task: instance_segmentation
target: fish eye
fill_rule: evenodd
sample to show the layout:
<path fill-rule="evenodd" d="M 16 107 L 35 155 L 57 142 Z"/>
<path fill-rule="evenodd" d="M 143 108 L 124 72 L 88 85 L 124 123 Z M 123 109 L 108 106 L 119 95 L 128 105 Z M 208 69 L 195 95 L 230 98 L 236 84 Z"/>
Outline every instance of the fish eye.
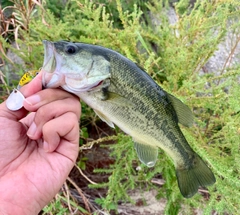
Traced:
<path fill-rule="evenodd" d="M 76 47 L 72 45 L 67 45 L 69 46 L 66 46 L 65 52 L 68 54 L 74 54 L 76 51 Z"/>

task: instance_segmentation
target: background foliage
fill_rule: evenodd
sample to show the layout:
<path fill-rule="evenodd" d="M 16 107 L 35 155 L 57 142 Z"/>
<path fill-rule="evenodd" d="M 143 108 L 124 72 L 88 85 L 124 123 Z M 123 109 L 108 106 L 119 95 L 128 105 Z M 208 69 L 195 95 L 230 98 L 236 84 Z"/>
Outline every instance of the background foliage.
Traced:
<path fill-rule="evenodd" d="M 239 122 L 240 114 L 240 63 L 235 60 L 240 58 L 233 53 L 239 48 L 240 32 L 240 4 L 238 0 L 200 0 L 190 4 L 188 0 L 175 2 L 164 0 L 138 1 L 128 0 L 97 1 L 83 0 L 60 1 L 52 0 L 39 1 L 33 0 L 15 0 L 13 1 L 3 1 L 1 12 L 1 35 L 0 40 L 1 62 L 4 67 L 0 67 L 1 89 L 1 100 L 5 99 L 9 90 L 17 84 L 18 77 L 26 70 L 41 68 L 43 60 L 43 51 L 42 40 L 69 40 L 101 45 L 116 50 L 140 65 L 167 91 L 179 98 L 191 108 L 195 116 L 195 125 L 191 128 L 182 128 L 187 140 L 194 149 L 209 165 L 215 174 L 217 181 L 208 191 L 201 192 L 190 199 L 183 199 L 179 192 L 172 163 L 163 152 L 159 152 L 159 159 L 156 166 L 150 169 L 140 165 L 136 156 L 131 139 L 119 130 L 109 132 L 103 137 L 99 135 L 91 142 L 89 126 L 97 126 L 98 120 L 88 107 L 83 104 L 83 108 L 81 132 L 82 138 L 80 142 L 82 148 L 91 152 L 86 146 L 101 144 L 104 150 L 109 151 L 114 162 L 100 168 L 95 168 L 95 175 L 108 175 L 109 179 L 96 184 L 88 182 L 93 189 L 107 189 L 106 195 L 94 199 L 102 209 L 90 207 L 93 203 L 87 202 L 86 198 L 79 187 L 73 181 L 71 186 L 65 184 L 66 189 L 56 196 L 56 200 L 44 209 L 43 214 L 62 214 L 73 213 L 75 209 L 80 214 L 87 214 L 116 213 L 119 202 L 133 202 L 128 194 L 130 190 L 139 189 L 145 190 L 158 189 L 157 198 L 167 198 L 165 214 L 193 214 L 194 209 L 201 208 L 204 214 L 237 214 L 240 209 L 239 203 L 240 195 L 240 183 L 239 179 L 240 163 L 240 126 Z M 228 55 L 223 57 L 225 63 L 213 71 L 206 71 L 206 63 L 212 57 L 226 37 L 232 37 Z M 66 190 L 75 186 L 80 197 L 84 200 L 84 204 L 79 204 L 75 194 L 69 200 Z M 176 24 L 171 24 L 168 16 L 169 10 L 169 5 L 174 5 L 178 20 Z M 84 171 L 89 159 L 82 155 L 77 165 Z M 7 53 L 14 53 L 22 59 L 21 64 L 14 63 Z M 153 178 L 164 179 L 165 183 L 159 185 L 152 182 Z M 140 170 L 135 170 L 138 165 L 142 166 Z"/>

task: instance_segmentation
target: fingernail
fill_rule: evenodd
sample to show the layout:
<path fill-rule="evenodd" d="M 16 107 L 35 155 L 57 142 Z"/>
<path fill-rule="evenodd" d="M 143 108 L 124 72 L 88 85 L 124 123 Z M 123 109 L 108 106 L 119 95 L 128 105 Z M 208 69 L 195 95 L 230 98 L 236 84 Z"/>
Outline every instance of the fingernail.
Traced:
<path fill-rule="evenodd" d="M 29 128 L 27 134 L 29 137 L 33 137 L 37 129 L 37 127 L 35 123 L 33 122 Z"/>
<path fill-rule="evenodd" d="M 35 105 L 37 103 L 41 101 L 41 99 L 39 95 L 35 95 L 31 96 L 25 99 L 26 102 L 31 105 Z"/>
<path fill-rule="evenodd" d="M 48 152 L 49 150 L 49 145 L 45 140 L 43 143 L 43 148 L 45 152 Z"/>

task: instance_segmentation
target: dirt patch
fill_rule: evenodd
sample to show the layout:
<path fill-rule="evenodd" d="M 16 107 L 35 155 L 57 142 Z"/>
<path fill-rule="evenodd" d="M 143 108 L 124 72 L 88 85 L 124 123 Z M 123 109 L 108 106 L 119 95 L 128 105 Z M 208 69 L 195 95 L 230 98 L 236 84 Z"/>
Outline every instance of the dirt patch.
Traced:
<path fill-rule="evenodd" d="M 155 190 L 142 192 L 138 190 L 134 191 L 129 194 L 132 199 L 136 202 L 135 205 L 129 204 L 131 203 L 126 204 L 122 204 L 118 206 L 118 211 L 120 215 L 128 215 L 132 214 L 133 215 L 160 215 L 164 214 L 164 210 L 167 200 L 165 199 L 156 200 L 157 191 Z"/>

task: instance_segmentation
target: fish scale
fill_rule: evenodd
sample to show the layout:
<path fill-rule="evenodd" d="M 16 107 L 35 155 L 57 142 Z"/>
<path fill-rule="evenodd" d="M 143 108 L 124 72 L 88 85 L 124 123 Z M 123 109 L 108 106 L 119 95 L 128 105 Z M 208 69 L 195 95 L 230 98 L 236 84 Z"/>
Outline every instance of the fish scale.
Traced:
<path fill-rule="evenodd" d="M 193 117 L 190 109 L 179 100 L 165 91 L 158 85 L 154 81 L 148 74 L 133 62 L 122 55 L 112 50 L 99 46 L 80 43 L 74 43 L 63 41 L 54 42 L 44 41 L 45 54 L 44 55 L 44 64 L 42 69 L 43 75 L 43 84 L 46 88 L 50 87 L 53 88 L 62 87 L 63 89 L 76 95 L 93 109 L 100 118 L 113 128 L 115 124 L 126 133 L 132 136 L 137 154 L 141 162 L 150 167 L 154 166 L 157 161 L 158 152 L 158 148 L 163 149 L 173 161 L 176 169 L 176 174 L 180 190 L 183 196 L 188 198 L 194 195 L 200 186 L 207 186 L 215 183 L 215 178 L 211 170 L 195 152 L 191 148 L 180 129 L 178 122 L 189 127 L 193 122 Z"/>

